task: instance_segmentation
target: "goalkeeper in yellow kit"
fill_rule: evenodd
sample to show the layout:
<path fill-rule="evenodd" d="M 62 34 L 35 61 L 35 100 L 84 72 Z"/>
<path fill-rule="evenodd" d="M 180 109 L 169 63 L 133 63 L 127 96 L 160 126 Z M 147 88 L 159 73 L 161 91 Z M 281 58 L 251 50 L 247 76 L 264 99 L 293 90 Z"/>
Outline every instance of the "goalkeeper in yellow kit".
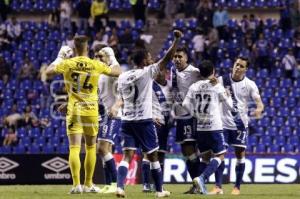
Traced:
<path fill-rule="evenodd" d="M 47 68 L 46 73 L 48 77 L 57 74 L 63 74 L 65 86 L 68 94 L 68 100 L 66 122 L 67 133 L 69 141 L 69 161 L 73 182 L 73 186 L 70 192 L 72 194 L 86 192 L 98 193 L 100 189 L 94 185 L 92 180 L 96 161 L 96 141 L 98 130 L 98 96 L 97 92 L 98 88 L 98 80 L 100 75 L 103 74 L 111 76 L 118 76 L 121 72 L 119 67 L 110 68 L 105 64 L 97 60 L 93 60 L 88 57 L 88 38 L 85 36 L 77 36 L 74 38 L 75 52 L 75 57 L 68 59 L 66 59 L 69 53 L 70 48 L 66 47 L 61 49 L 56 60 Z M 80 156 L 79 158 L 82 135 L 84 136 L 85 142 L 85 148 L 86 154 L 84 163 L 85 173 L 85 178 L 83 187 L 80 184 Z M 116 59 L 113 56 L 112 59 Z"/>

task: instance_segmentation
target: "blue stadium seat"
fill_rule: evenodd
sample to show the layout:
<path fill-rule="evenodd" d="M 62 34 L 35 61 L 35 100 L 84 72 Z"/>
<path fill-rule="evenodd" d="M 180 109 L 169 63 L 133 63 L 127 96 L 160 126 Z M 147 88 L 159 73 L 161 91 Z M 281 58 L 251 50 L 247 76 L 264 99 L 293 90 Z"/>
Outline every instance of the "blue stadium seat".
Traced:
<path fill-rule="evenodd" d="M 288 119 L 286 123 L 287 126 L 294 127 L 298 127 L 299 123 L 298 118 L 296 117 L 288 117 Z"/>
<path fill-rule="evenodd" d="M 0 146 L 0 153 L 3 154 L 11 154 L 12 150 L 11 146 Z"/>
<path fill-rule="evenodd" d="M 295 151 L 295 147 L 293 145 L 287 144 L 282 147 L 282 152 L 289 153 L 294 152 Z"/>
<path fill-rule="evenodd" d="M 54 146 L 51 145 L 51 144 L 47 144 L 43 146 L 42 147 L 42 152 L 46 154 L 51 154 L 55 153 L 55 149 Z"/>
<path fill-rule="evenodd" d="M 294 146 L 299 146 L 300 142 L 299 139 L 299 135 L 294 135 L 288 138 L 288 143 Z"/>
<path fill-rule="evenodd" d="M 232 8 L 236 9 L 234 8 L 239 8 L 240 6 L 240 1 L 238 0 L 229 0 L 227 4 L 228 4 L 228 7 Z"/>
<path fill-rule="evenodd" d="M 32 128 L 29 133 L 29 135 L 33 138 L 39 138 L 41 136 L 41 132 L 39 127 L 34 127 L 36 128 Z"/>
<path fill-rule="evenodd" d="M 267 152 L 274 153 L 279 153 L 281 149 L 280 150 L 280 146 L 276 145 L 270 145 L 272 146 L 268 146 Z"/>
<path fill-rule="evenodd" d="M 17 134 L 19 138 L 27 137 L 28 133 L 27 135 L 27 132 L 24 127 L 19 128 L 17 130 Z"/>
<path fill-rule="evenodd" d="M 279 132 L 279 128 L 274 126 L 269 126 L 271 127 L 267 127 L 266 130 L 266 135 L 272 136 L 276 136 Z"/>
<path fill-rule="evenodd" d="M 253 8 L 254 6 L 254 1 L 252 0 L 242 0 L 241 2 L 241 6 L 244 8 Z"/>
<path fill-rule="evenodd" d="M 57 147 L 57 153 L 65 154 L 69 153 L 69 146 L 67 145 L 61 145 Z"/>
<path fill-rule="evenodd" d="M 53 129 L 50 127 L 49 127 L 45 129 L 43 135 L 44 136 L 47 138 L 52 138 L 54 135 Z"/>
<path fill-rule="evenodd" d="M 290 111 L 288 107 L 280 107 L 278 113 L 277 111 L 277 116 L 285 117 L 289 115 L 290 113 Z"/>
<path fill-rule="evenodd" d="M 25 146 L 22 144 L 18 144 L 18 145 L 13 147 L 12 149 L 14 154 L 24 154 L 26 151 Z"/>
<path fill-rule="evenodd" d="M 256 146 L 258 142 L 257 136 L 252 136 L 254 135 L 250 136 L 249 135 L 248 141 L 248 145 L 252 146 Z"/>
<path fill-rule="evenodd" d="M 254 152 L 259 153 L 264 153 L 266 150 L 266 148 L 264 144 L 259 144 L 254 147 L 253 148 Z"/>
<path fill-rule="evenodd" d="M 281 136 L 278 136 L 274 137 L 274 144 L 279 146 L 283 146 L 286 142 L 285 136 L 279 135 Z"/>
<path fill-rule="evenodd" d="M 21 144 L 27 147 L 31 145 L 32 143 L 31 139 L 28 135 L 27 137 L 20 138 L 19 143 L 20 144 Z"/>
<path fill-rule="evenodd" d="M 284 125 L 284 121 L 283 117 L 276 117 L 274 120 L 274 117 L 271 123 L 272 126 L 280 127 Z"/>
<path fill-rule="evenodd" d="M 28 147 L 28 153 L 31 154 L 40 154 L 41 152 L 40 147 L 38 145 L 32 144 L 32 145 Z"/>
<path fill-rule="evenodd" d="M 45 137 L 43 136 L 41 136 L 37 138 L 36 137 L 35 142 L 36 144 L 41 147 L 45 145 L 46 141 L 45 142 Z"/>
<path fill-rule="evenodd" d="M 61 144 L 60 139 L 59 137 L 55 136 L 49 139 L 49 143 L 53 146 L 59 146 Z"/>
<path fill-rule="evenodd" d="M 262 135 L 260 143 L 265 145 L 266 146 L 272 145 L 273 142 L 272 137 L 271 137 L 267 135 Z"/>
<path fill-rule="evenodd" d="M 178 29 L 183 30 L 185 27 L 185 23 L 183 19 L 176 19 L 174 23 L 173 22 L 173 27 L 174 29 Z"/>
<path fill-rule="evenodd" d="M 292 135 L 292 131 L 291 127 L 284 125 L 286 126 L 284 126 L 280 129 L 279 134 L 284 136 L 288 136 Z"/>

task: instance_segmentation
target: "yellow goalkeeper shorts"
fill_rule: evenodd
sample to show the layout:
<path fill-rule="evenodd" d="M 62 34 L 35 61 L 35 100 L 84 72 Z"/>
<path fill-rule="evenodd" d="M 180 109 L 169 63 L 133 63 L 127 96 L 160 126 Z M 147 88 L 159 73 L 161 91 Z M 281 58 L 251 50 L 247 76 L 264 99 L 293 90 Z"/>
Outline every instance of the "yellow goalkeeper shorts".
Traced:
<path fill-rule="evenodd" d="M 74 134 L 82 134 L 92 136 L 97 136 L 99 127 L 98 116 L 84 116 L 74 115 L 70 115 L 66 117 L 66 121 L 67 135 Z"/>

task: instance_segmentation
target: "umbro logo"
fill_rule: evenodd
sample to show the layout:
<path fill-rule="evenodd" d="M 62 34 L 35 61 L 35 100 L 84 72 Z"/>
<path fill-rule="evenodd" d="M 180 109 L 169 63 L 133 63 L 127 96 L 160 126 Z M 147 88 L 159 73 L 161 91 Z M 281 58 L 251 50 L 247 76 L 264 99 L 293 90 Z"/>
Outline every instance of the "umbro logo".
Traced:
<path fill-rule="evenodd" d="M 4 173 L 15 168 L 19 166 L 20 165 L 16 162 L 4 157 L 1 157 L 0 160 L 0 172 L 3 173 Z"/>
<path fill-rule="evenodd" d="M 50 170 L 58 173 L 69 168 L 69 166 L 68 161 L 64 159 L 59 157 L 54 157 L 56 158 L 53 158 L 43 163 L 42 162 L 42 166 Z"/>

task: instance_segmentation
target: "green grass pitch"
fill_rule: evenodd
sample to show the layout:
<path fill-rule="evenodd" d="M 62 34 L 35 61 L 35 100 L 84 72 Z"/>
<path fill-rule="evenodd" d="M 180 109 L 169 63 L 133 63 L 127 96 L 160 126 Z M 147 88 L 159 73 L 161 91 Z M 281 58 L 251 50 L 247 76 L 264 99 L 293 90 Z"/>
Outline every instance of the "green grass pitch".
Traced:
<path fill-rule="evenodd" d="M 242 194 L 239 196 L 234 196 L 230 195 L 232 185 L 225 185 L 224 188 L 225 194 L 216 196 L 190 195 L 185 195 L 181 193 L 189 188 L 189 185 L 180 185 L 168 184 L 163 187 L 172 192 L 170 199 L 171 198 L 179 199 L 200 198 L 207 198 L 212 199 L 216 198 L 221 199 L 229 198 L 248 199 L 300 199 L 300 184 L 271 184 L 267 185 L 263 184 L 249 185 L 242 185 Z M 104 199 L 117 198 L 112 194 L 91 194 L 71 195 L 67 194 L 71 186 L 69 185 L 40 185 L 36 186 L 30 185 L 6 186 L 2 185 L 0 187 L 0 199 L 68 199 L 81 198 L 83 199 L 87 198 L 92 199 Z M 141 192 L 141 185 L 136 185 L 134 186 L 126 186 L 126 198 L 141 199 L 155 198 L 153 193 L 148 193 L 146 194 Z M 211 188 L 212 184 L 207 186 Z"/>

